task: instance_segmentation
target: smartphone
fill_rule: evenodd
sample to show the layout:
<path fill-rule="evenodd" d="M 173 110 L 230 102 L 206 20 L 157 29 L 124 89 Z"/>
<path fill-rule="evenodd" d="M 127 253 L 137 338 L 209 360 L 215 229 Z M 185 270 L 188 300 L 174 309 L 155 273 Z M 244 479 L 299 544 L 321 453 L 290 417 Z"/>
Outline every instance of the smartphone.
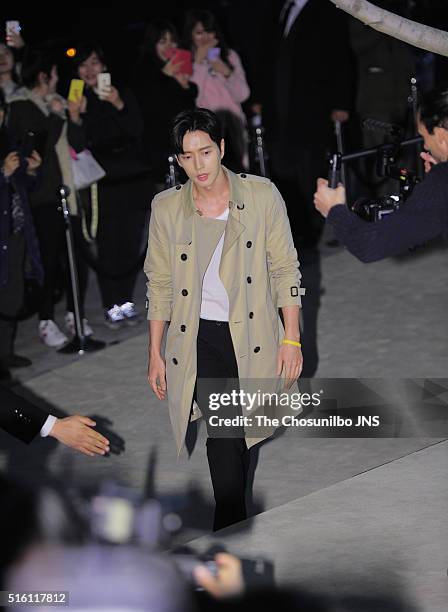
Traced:
<path fill-rule="evenodd" d="M 214 61 L 219 58 L 221 53 L 221 49 L 218 47 L 213 47 L 208 50 L 207 57 L 208 61 Z"/>
<path fill-rule="evenodd" d="M 68 97 L 68 101 L 76 102 L 80 101 L 82 97 L 84 88 L 84 81 L 80 79 L 72 79 L 70 85 Z"/>
<path fill-rule="evenodd" d="M 20 149 L 19 156 L 23 159 L 30 157 L 32 153 L 35 148 L 35 135 L 33 131 L 28 131 L 25 136 L 21 144 Z"/>
<path fill-rule="evenodd" d="M 177 73 L 186 74 L 191 76 L 193 72 L 192 55 L 190 51 L 184 49 L 176 48 L 172 48 L 167 51 L 166 55 L 173 60 L 173 64 L 175 64 Z"/>
<path fill-rule="evenodd" d="M 12 41 L 11 41 L 10 37 L 12 33 L 20 33 L 21 29 L 20 22 L 16 20 L 8 20 L 10 21 L 6 21 L 6 41 L 9 46 L 11 46 Z"/>
<path fill-rule="evenodd" d="M 100 99 L 102 99 L 109 95 L 111 87 L 111 74 L 107 72 L 103 72 L 98 75 L 97 82 L 97 93 Z"/>

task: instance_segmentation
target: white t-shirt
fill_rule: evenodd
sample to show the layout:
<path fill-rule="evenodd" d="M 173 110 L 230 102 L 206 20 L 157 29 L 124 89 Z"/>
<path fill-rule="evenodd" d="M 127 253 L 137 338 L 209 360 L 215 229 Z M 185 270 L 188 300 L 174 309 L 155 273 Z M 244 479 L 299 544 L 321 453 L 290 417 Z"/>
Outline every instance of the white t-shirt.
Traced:
<path fill-rule="evenodd" d="M 200 318 L 205 319 L 219 321 L 229 321 L 229 302 L 228 295 L 223 284 L 219 276 L 219 269 L 222 253 L 224 241 L 224 232 L 219 241 L 213 254 L 204 276 L 202 288 L 202 292 Z M 226 221 L 229 214 L 229 209 L 226 209 L 222 214 L 214 219 Z"/>

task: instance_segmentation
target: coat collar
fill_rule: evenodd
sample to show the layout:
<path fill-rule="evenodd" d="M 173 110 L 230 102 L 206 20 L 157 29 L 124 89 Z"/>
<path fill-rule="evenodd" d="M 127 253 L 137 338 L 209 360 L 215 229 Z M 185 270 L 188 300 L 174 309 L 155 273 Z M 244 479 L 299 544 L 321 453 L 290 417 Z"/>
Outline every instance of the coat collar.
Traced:
<path fill-rule="evenodd" d="M 236 206 L 239 211 L 242 205 L 244 204 L 242 195 L 242 191 L 240 182 L 241 180 L 238 175 L 228 169 L 224 165 L 222 167 L 229 181 L 230 192 L 229 205 L 230 211 L 231 213 Z M 182 188 L 182 202 L 185 218 L 187 218 L 194 214 L 197 214 L 197 210 L 192 195 L 193 183 L 190 178 Z"/>
<path fill-rule="evenodd" d="M 235 243 L 241 234 L 245 230 L 245 226 L 240 222 L 240 213 L 245 207 L 244 202 L 242 197 L 241 180 L 237 175 L 223 166 L 223 169 L 229 180 L 230 193 L 229 204 L 229 215 L 226 227 L 222 255 L 224 256 Z M 186 243 L 191 243 L 192 227 L 193 215 L 197 214 L 197 210 L 192 195 L 193 182 L 189 179 L 186 184 L 182 187 L 182 204 L 186 221 L 183 233 L 183 241 Z"/>

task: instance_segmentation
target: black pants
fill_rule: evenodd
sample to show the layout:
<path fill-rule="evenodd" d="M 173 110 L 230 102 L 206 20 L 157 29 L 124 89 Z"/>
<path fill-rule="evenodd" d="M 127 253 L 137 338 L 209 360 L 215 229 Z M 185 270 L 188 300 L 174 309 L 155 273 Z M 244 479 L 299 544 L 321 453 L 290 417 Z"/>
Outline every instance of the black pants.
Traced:
<path fill-rule="evenodd" d="M 244 438 L 236 437 L 229 437 L 221 438 L 209 437 L 207 441 L 207 455 L 216 504 L 213 529 L 217 530 L 247 518 L 245 498 L 246 487 L 249 464 L 249 452 Z M 197 378 L 238 379 L 238 369 L 228 323 L 212 321 L 201 319 L 197 339 Z M 205 419 L 211 415 L 208 404 L 208 397 L 201 396 L 201 385 L 197 385 L 196 399 Z M 216 390 L 221 393 L 221 388 Z"/>
<path fill-rule="evenodd" d="M 133 293 L 137 276 L 142 264 L 138 261 L 142 248 L 142 239 L 143 233 L 152 195 L 152 185 L 148 179 L 138 179 L 132 181 L 104 184 L 100 183 L 98 196 L 99 204 L 99 221 L 97 238 L 98 256 L 98 282 L 104 309 L 108 309 L 115 305 L 133 301 Z"/>
<path fill-rule="evenodd" d="M 54 319 L 54 307 L 59 288 L 65 289 L 67 298 L 67 310 L 73 312 L 73 296 L 68 265 L 67 248 L 63 216 L 56 203 L 36 207 L 33 211 L 34 223 L 38 239 L 44 273 L 44 285 L 42 295 L 42 299 L 38 313 L 41 320 Z M 80 219 L 73 216 L 71 217 L 80 295 L 80 304 L 81 316 L 84 317 L 84 301 L 88 279 L 88 269 L 81 257 L 79 248 L 82 238 Z"/>
<path fill-rule="evenodd" d="M 24 276 L 25 254 L 25 238 L 23 232 L 11 234 L 8 246 L 9 250 L 8 265 L 8 281 L 6 285 L 0 289 L 0 360 L 13 354 L 13 348 L 17 325 L 15 318 L 18 314 L 22 306 L 24 294 Z"/>

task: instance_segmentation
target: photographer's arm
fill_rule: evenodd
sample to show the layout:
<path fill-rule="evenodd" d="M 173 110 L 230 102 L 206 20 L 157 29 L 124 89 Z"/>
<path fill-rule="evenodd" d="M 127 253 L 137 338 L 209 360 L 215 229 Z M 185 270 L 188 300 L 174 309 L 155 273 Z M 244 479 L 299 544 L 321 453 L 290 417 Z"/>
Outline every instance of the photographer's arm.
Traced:
<path fill-rule="evenodd" d="M 424 181 L 414 189 L 413 193 L 397 212 L 393 213 L 376 223 L 367 222 L 349 210 L 345 204 L 345 192 L 341 186 L 336 190 L 329 189 L 324 179 L 319 179 L 315 200 L 316 207 L 334 228 L 336 237 L 352 254 L 365 263 L 369 263 L 400 254 L 411 248 L 441 235 L 447 231 L 448 191 L 448 170 L 440 165 L 432 171 Z"/>

